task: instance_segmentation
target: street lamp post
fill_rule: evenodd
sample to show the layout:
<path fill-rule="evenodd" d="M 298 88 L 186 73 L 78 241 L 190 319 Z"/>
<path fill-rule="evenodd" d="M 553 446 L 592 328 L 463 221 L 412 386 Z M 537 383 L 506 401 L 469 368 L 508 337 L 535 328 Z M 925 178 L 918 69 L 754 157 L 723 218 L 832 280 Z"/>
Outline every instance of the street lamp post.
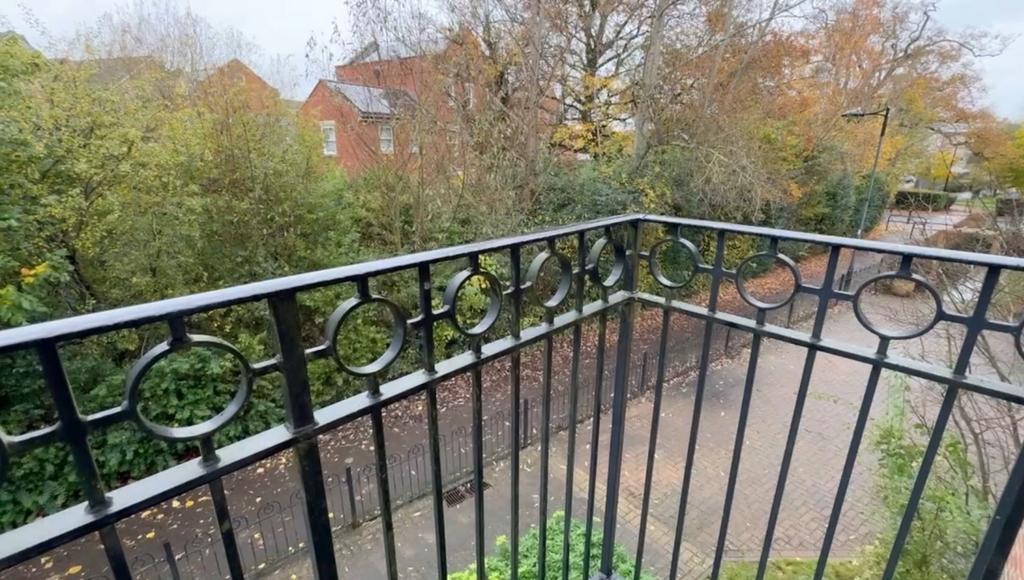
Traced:
<path fill-rule="evenodd" d="M 943 187 L 943 192 L 948 192 L 948 185 L 951 178 L 953 166 L 955 165 L 956 161 L 956 156 L 961 143 L 955 143 L 950 161 L 948 165 Z"/>
<path fill-rule="evenodd" d="M 858 119 L 873 116 L 879 116 L 883 119 L 874 157 L 869 186 L 863 208 L 856 236 L 859 239 L 863 237 L 866 220 L 875 185 L 878 165 L 882 147 L 887 128 L 891 108 L 887 105 L 881 109 L 870 113 L 857 110 L 847 112 L 841 115 L 846 119 Z M 854 264 L 857 250 L 853 249 L 850 260 L 843 282 L 843 290 L 849 290 L 854 270 Z"/>

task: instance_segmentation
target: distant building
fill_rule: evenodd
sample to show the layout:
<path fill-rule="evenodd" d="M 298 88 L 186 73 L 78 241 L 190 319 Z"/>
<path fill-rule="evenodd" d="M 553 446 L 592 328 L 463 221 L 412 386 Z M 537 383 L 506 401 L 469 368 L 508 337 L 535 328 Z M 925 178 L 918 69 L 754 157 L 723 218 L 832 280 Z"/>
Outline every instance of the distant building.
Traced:
<path fill-rule="evenodd" d="M 120 56 L 112 57 L 57 61 L 73 66 L 85 67 L 88 72 L 90 82 L 107 87 L 113 87 L 125 82 L 147 78 L 154 80 L 153 86 L 168 98 L 177 93 L 188 94 L 210 106 L 224 105 L 236 108 L 240 102 L 247 110 L 265 110 L 278 103 L 283 103 L 288 106 L 289 102 L 281 98 L 278 90 L 268 83 L 247 65 L 238 59 L 234 58 L 221 65 L 206 70 L 190 73 L 177 69 L 170 69 L 156 56 Z"/>
<path fill-rule="evenodd" d="M 399 144 L 396 126 L 403 114 L 411 116 L 415 101 L 414 97 L 400 89 L 389 89 L 333 80 L 320 80 L 300 109 L 300 113 L 318 122 L 322 137 L 322 150 L 324 155 L 333 158 L 339 166 L 354 172 L 379 163 L 384 156 L 408 157 L 412 152 L 409 146 L 408 134 L 404 134 Z"/>
<path fill-rule="evenodd" d="M 195 93 L 207 99 L 218 99 L 238 91 L 243 95 L 246 107 L 251 110 L 265 110 L 282 101 L 278 90 L 268 83 L 248 66 L 237 58 L 233 58 L 224 64 L 212 69 L 196 83 Z"/>
<path fill-rule="evenodd" d="M 465 133 L 460 119 L 478 109 L 483 89 L 479 45 L 476 36 L 462 28 L 453 37 L 410 44 L 393 44 L 369 43 L 346 62 L 335 67 L 334 78 L 319 80 L 300 110 L 301 114 L 317 124 L 321 132 L 323 154 L 351 173 L 359 173 L 367 168 L 383 164 L 407 170 L 418 167 L 424 154 L 443 164 L 453 160 Z"/>

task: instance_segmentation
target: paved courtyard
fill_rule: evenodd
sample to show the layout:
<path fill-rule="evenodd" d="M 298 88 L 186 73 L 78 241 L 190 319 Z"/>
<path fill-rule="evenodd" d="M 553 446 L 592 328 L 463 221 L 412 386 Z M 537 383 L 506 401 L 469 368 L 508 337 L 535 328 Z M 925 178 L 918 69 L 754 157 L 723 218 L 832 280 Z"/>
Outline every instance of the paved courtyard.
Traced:
<path fill-rule="evenodd" d="M 837 357 L 818 355 L 773 547 L 773 556 L 815 557 L 819 550 L 869 367 Z M 760 550 L 806 351 L 774 340 L 762 345 L 726 548 L 728 559 L 757 559 Z M 687 578 L 703 578 L 710 566 L 717 539 L 749 350 L 744 350 L 735 357 L 710 369 L 684 533 L 681 572 Z M 690 375 L 665 385 L 645 552 L 645 567 L 660 578 L 668 574 L 687 440 L 693 409 L 694 376 Z M 620 505 L 618 540 L 633 553 L 637 542 L 652 406 L 650 394 L 629 404 Z M 428 497 L 399 508 L 395 520 L 399 567 L 407 578 L 428 578 L 436 576 L 432 503 Z M 835 557 L 851 556 L 874 536 L 870 472 L 874 461 L 865 447 L 855 472 L 833 549 Z M 335 538 L 339 565 L 352 578 L 383 577 L 380 523 L 375 520 Z M 488 467 L 485 518 L 488 554 L 494 549 L 494 540 L 509 531 L 510 466 L 504 461 Z M 445 509 L 449 570 L 461 570 L 474 561 L 474 512 L 472 499 Z M 539 450 L 536 446 L 523 452 L 520 491 L 521 529 L 538 524 Z M 590 421 L 578 430 L 574 476 L 573 515 L 584 518 L 588 488 Z M 563 431 L 552 438 L 549 513 L 563 508 L 566 476 L 567 434 Z M 846 306 L 832 310 L 826 335 L 861 344 L 871 340 Z M 607 412 L 603 417 L 597 481 L 597 517 L 602 516 L 609 420 Z M 273 575 L 303 577 L 305 562 L 278 569 Z M 876 419 L 887 404 L 884 385 L 880 387 L 871 416 Z"/>

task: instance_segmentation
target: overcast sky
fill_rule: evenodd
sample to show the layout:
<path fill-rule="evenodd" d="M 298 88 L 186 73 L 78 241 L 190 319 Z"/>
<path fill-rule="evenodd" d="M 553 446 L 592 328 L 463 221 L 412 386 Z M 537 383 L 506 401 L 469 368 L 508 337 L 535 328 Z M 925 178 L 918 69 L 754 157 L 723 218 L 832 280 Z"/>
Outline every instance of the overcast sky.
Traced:
<path fill-rule="evenodd" d="M 306 42 L 312 34 L 327 35 L 334 20 L 347 27 L 345 0 L 206 0 L 190 2 L 193 10 L 217 26 L 232 26 L 250 38 L 268 54 L 286 56 L 296 71 L 296 78 L 301 78 L 305 69 L 304 50 Z M 0 0 L 0 13 L 14 29 L 25 34 L 32 43 L 43 45 L 43 40 L 26 26 L 20 5 L 27 5 L 52 35 L 59 36 L 69 34 L 84 23 L 90 23 L 102 13 L 124 3 L 124 0 L 35 0 L 23 2 L 16 0 Z M 1019 36 L 1024 36 L 1024 0 L 940 0 L 937 18 L 945 27 L 956 30 L 967 27 Z M 982 59 L 978 65 L 987 89 L 986 103 L 999 115 L 1016 120 L 1024 120 L 1024 37 L 1014 43 L 999 57 Z M 287 96 L 303 99 L 312 84 L 308 79 L 294 87 L 284 87 Z"/>

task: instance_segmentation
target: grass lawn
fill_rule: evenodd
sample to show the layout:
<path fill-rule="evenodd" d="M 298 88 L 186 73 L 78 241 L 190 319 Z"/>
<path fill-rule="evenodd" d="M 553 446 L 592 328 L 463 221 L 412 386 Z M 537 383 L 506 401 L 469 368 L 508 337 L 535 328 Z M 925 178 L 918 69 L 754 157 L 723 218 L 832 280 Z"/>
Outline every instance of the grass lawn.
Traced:
<path fill-rule="evenodd" d="M 793 558 L 783 558 L 769 561 L 765 578 L 772 580 L 801 580 L 813 578 L 816 560 Z M 737 561 L 724 563 L 722 576 L 723 580 L 748 580 L 756 577 L 758 562 Z M 824 579 L 829 580 L 854 580 L 857 576 L 859 568 L 855 562 L 838 560 L 828 562 Z"/>
<path fill-rule="evenodd" d="M 985 196 L 967 200 L 957 200 L 956 205 L 964 209 L 968 209 L 972 208 L 979 211 L 984 210 L 991 212 L 995 212 L 996 203 L 998 198 L 994 196 Z"/>

